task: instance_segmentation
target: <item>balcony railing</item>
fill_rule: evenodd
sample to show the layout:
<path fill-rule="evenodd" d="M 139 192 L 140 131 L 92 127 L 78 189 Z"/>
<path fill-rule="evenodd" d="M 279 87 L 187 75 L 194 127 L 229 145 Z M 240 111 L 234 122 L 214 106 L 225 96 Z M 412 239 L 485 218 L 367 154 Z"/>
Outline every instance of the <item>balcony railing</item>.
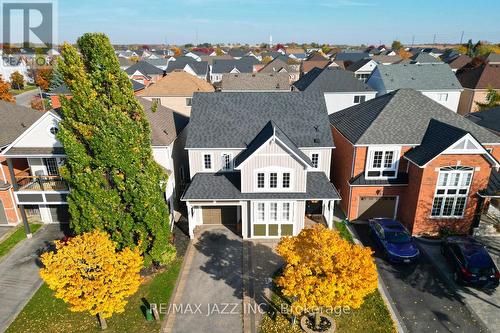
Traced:
<path fill-rule="evenodd" d="M 69 187 L 65 180 L 64 180 L 59 176 L 15 176 L 16 181 L 17 185 L 17 190 L 22 191 L 68 191 Z"/>

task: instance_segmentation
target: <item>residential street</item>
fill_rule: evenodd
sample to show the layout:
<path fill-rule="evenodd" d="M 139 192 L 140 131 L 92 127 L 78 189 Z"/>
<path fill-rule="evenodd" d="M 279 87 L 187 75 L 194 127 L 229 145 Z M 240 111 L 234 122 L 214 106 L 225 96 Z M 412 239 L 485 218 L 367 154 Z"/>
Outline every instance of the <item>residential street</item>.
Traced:
<path fill-rule="evenodd" d="M 32 239 L 28 239 L 23 241 L 10 251 L 0 262 L 0 298 L 1 302 L 0 313 L 0 332 L 3 332 L 16 317 L 40 286 L 42 281 L 38 273 L 40 268 L 39 255 L 50 246 L 51 241 L 61 238 L 65 235 L 59 224 L 44 225 L 38 232 L 34 234 Z"/>
<path fill-rule="evenodd" d="M 35 89 L 28 91 L 15 96 L 16 102 L 17 105 L 26 106 L 26 107 L 30 107 L 31 103 L 31 99 L 36 95 L 39 94 L 39 90 L 38 89 Z"/>
<path fill-rule="evenodd" d="M 407 331 L 412 332 L 485 332 L 464 304 L 463 298 L 447 283 L 443 282 L 431 263 L 423 256 L 417 264 L 411 265 L 397 265 L 391 264 L 382 259 L 380 251 L 376 247 L 375 252 L 376 262 L 379 272 L 379 277 L 383 280 Z M 364 245 L 373 248 L 373 243 L 370 237 L 367 224 L 355 224 L 354 227 Z"/>

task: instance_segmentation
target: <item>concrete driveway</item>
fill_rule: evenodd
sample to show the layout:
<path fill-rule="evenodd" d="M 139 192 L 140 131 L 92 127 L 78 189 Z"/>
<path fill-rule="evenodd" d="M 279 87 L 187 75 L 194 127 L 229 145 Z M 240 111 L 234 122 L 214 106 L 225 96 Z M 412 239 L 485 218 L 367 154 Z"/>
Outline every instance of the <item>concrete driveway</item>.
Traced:
<path fill-rule="evenodd" d="M 19 94 L 15 96 L 16 102 L 17 105 L 21 105 L 27 107 L 31 107 L 31 101 L 34 96 L 39 95 L 39 91 L 38 89 L 34 89 L 23 93 Z"/>
<path fill-rule="evenodd" d="M 461 297 L 470 310 L 473 311 L 486 327 L 492 332 L 496 332 L 500 327 L 500 286 L 493 291 L 478 289 L 470 287 L 456 285 L 453 280 L 453 273 L 445 259 L 440 252 L 440 243 L 436 242 L 431 242 L 420 240 L 419 245 L 427 254 L 429 259 L 448 283 Z M 485 237 L 476 237 L 486 245 L 490 254 L 498 267 L 500 263 L 500 237 Z"/>
<path fill-rule="evenodd" d="M 404 330 L 410 332 L 485 332 L 484 328 L 467 308 L 463 298 L 447 281 L 443 281 L 433 266 L 425 256 L 420 259 L 418 263 L 410 265 L 396 265 L 388 263 L 377 246 L 375 246 L 369 234 L 368 225 L 355 223 L 354 227 L 363 245 L 368 246 L 375 251 L 375 261 L 381 278 L 387 288 L 391 301 L 398 313 Z"/>
<path fill-rule="evenodd" d="M 204 332 L 242 332 L 242 317 L 243 283 L 242 279 L 243 249 L 242 239 L 224 226 L 204 231 L 189 246 L 179 278 L 179 282 L 173 295 L 169 308 L 163 310 L 167 313 L 162 331 L 179 333 Z"/>

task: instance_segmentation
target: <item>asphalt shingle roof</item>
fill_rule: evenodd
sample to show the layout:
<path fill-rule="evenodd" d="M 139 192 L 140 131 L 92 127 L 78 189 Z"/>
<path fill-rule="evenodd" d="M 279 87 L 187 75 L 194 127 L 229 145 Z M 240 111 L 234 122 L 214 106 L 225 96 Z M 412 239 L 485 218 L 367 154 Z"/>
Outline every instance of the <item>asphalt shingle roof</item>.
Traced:
<path fill-rule="evenodd" d="M 333 140 L 329 126 L 326 105 L 321 95 L 307 93 L 257 92 L 222 92 L 220 93 L 195 93 L 193 98 L 188 138 L 186 144 L 186 148 L 246 148 L 269 121 L 273 120 L 297 147 L 333 147 Z"/>
<path fill-rule="evenodd" d="M 335 60 L 352 61 L 354 62 L 362 59 L 370 57 L 369 53 L 363 52 L 340 52 L 342 53 L 337 53 L 335 57 Z"/>
<path fill-rule="evenodd" d="M 168 67 L 166 69 L 166 73 L 170 73 L 176 70 L 182 70 L 187 65 L 189 65 L 197 75 L 206 75 L 208 72 L 208 62 L 206 61 L 197 61 L 192 58 L 188 57 L 182 57 L 175 61 L 171 61 L 168 63 Z"/>
<path fill-rule="evenodd" d="M 328 92 L 358 92 L 375 91 L 365 83 L 355 77 L 353 72 L 337 69 L 326 68 L 324 69 L 314 68 L 297 81 L 294 85 L 298 90 L 310 92 L 310 91 L 314 91 L 323 93 Z"/>
<path fill-rule="evenodd" d="M 145 61 L 140 61 L 135 64 L 127 68 L 125 71 L 128 75 L 131 75 L 138 71 L 144 75 L 148 76 L 153 75 L 163 75 L 164 71 L 161 69 Z"/>
<path fill-rule="evenodd" d="M 244 58 L 231 60 L 227 59 L 217 59 L 213 61 L 212 68 L 212 73 L 229 73 L 235 68 L 241 73 L 252 73 L 254 65 L 260 63 L 257 59 L 253 57 L 242 57 Z"/>
<path fill-rule="evenodd" d="M 404 88 L 408 88 L 418 90 L 457 90 L 463 88 L 448 64 L 442 63 L 440 64 L 401 64 L 381 65 L 377 66 L 378 72 L 376 69 L 372 75 L 380 74 L 380 78 L 383 82 L 386 90 L 389 91 Z"/>
<path fill-rule="evenodd" d="M 36 110 L 4 101 L 0 101 L 0 148 L 8 145 L 11 143 L 41 117 L 42 117 L 44 113 Z"/>
<path fill-rule="evenodd" d="M 486 89 L 490 87 L 496 89 L 500 89 L 500 64 L 488 64 L 480 66 L 473 68 L 469 68 L 466 66 L 459 70 L 456 75 L 463 87 L 474 89 Z"/>
<path fill-rule="evenodd" d="M 478 112 L 470 113 L 466 116 L 466 118 L 479 125 L 494 131 L 500 134 L 500 106 L 487 110 Z"/>
<path fill-rule="evenodd" d="M 462 129 L 470 133 L 481 143 L 500 143 L 500 137 L 453 112 L 419 92 L 411 89 L 400 89 L 365 102 L 339 111 L 330 115 L 330 123 L 335 127 L 353 144 L 378 144 L 417 145 L 421 143 L 431 118 Z"/>
<path fill-rule="evenodd" d="M 221 89 L 224 90 L 258 91 L 290 91 L 289 75 L 286 73 L 260 73 L 240 73 L 236 74 L 228 73 L 223 74 L 221 84 Z"/>
<path fill-rule="evenodd" d="M 362 59 L 360 60 L 355 62 L 350 65 L 345 69 L 352 72 L 353 72 L 357 71 L 373 59 Z"/>
<path fill-rule="evenodd" d="M 220 200 L 227 199 L 232 200 L 239 199 L 243 200 L 262 199 L 294 199 L 298 200 L 319 199 L 340 199 L 338 192 L 323 172 L 307 172 L 306 192 L 283 192 L 263 193 L 257 192 L 241 193 L 240 187 L 241 181 L 239 172 L 230 172 L 228 173 L 196 173 L 192 179 L 191 183 L 183 195 L 182 200 Z"/>
<path fill-rule="evenodd" d="M 442 63 L 442 61 L 438 59 L 427 53 L 421 52 L 411 57 L 411 60 L 414 62 L 422 64 L 438 63 Z"/>

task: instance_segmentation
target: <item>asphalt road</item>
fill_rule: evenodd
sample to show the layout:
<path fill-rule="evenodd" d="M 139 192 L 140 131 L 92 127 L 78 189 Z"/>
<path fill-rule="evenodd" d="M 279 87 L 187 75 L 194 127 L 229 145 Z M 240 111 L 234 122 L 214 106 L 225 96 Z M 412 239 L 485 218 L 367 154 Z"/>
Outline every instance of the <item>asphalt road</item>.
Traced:
<path fill-rule="evenodd" d="M 34 89 L 29 91 L 28 91 L 15 96 L 16 102 L 16 104 L 28 107 L 32 106 L 31 105 L 31 101 L 34 96 L 39 94 L 39 90 L 38 89 Z"/>
<path fill-rule="evenodd" d="M 383 259 L 381 251 L 376 247 L 371 239 L 367 224 L 355 224 L 354 227 L 364 245 L 372 248 L 375 252 L 376 263 L 379 271 L 379 276 L 384 282 L 405 327 L 408 332 L 485 332 L 484 328 L 479 324 L 464 304 L 462 299 L 453 288 L 442 281 L 432 265 L 423 255 L 417 263 L 409 265 L 399 265 L 391 264 Z"/>

